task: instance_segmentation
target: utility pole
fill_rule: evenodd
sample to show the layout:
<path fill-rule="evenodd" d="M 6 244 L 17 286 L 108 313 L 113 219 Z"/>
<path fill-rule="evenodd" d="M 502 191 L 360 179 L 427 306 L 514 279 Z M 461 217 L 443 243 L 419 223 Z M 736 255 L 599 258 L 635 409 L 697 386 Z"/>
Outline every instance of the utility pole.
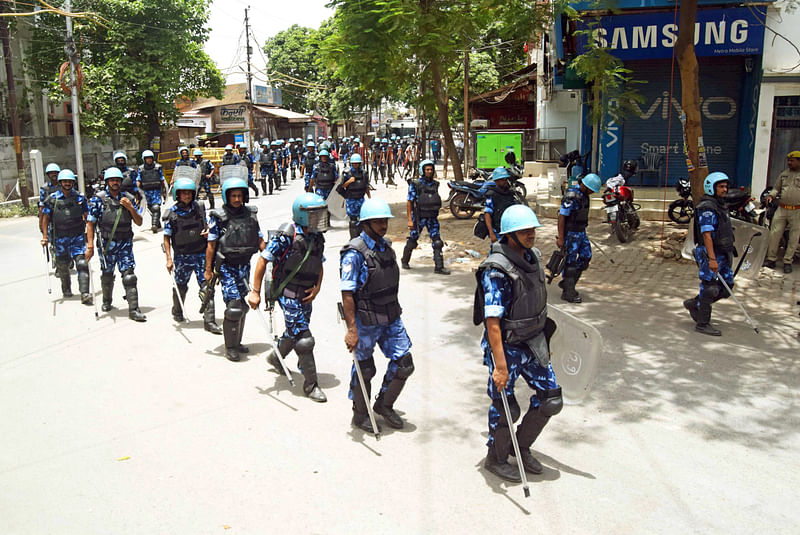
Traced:
<path fill-rule="evenodd" d="M 17 106 L 15 81 L 14 77 L 7 18 L 0 16 L 0 39 L 2 42 L 2 46 L 8 86 L 8 103 L 11 120 L 11 126 L 17 165 L 18 187 L 22 203 L 25 208 L 29 207 L 28 193 L 27 188 L 27 182 L 22 154 L 20 124 Z M 7 2 L 0 3 L 0 12 L 5 12 Z"/>
<path fill-rule="evenodd" d="M 252 85 L 251 62 L 251 58 L 252 50 L 249 39 L 250 35 L 249 18 L 248 14 L 249 6 L 245 8 L 246 44 L 247 66 L 246 98 L 248 105 L 248 118 L 246 126 L 248 133 L 248 150 L 252 152 L 253 144 L 253 134 L 254 130 L 253 125 L 253 110 Z"/>
<path fill-rule="evenodd" d="M 469 143 L 469 50 L 467 49 L 464 54 L 464 123 L 463 127 L 464 133 L 464 138 L 463 142 L 464 146 L 464 177 L 468 176 L 468 165 Z"/>
<path fill-rule="evenodd" d="M 70 65 L 70 77 L 73 130 L 75 156 L 76 160 L 76 172 L 78 179 L 78 189 L 82 192 L 86 193 L 82 153 L 82 148 L 80 130 L 80 114 L 76 69 L 78 58 L 77 50 L 73 38 L 73 27 L 71 15 L 66 15 L 66 37 L 65 52 L 68 58 Z M 64 10 L 69 14 L 71 9 L 71 0 L 66 0 Z"/>

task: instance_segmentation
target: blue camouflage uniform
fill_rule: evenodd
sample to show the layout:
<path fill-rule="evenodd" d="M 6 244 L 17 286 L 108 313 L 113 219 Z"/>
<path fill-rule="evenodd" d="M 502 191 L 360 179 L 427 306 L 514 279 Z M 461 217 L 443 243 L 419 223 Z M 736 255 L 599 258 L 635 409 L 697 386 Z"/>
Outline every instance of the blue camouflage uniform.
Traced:
<path fill-rule="evenodd" d="M 136 267 L 133 251 L 133 239 L 115 240 L 113 238 L 109 244 L 103 243 L 98 229 L 96 229 L 96 234 L 98 242 L 98 250 L 101 266 L 101 270 L 103 274 L 113 274 L 115 265 L 121 274 L 128 270 L 132 270 Z M 97 223 L 102 218 L 104 207 L 101 198 L 94 196 L 89 200 L 87 222 Z M 118 201 L 121 199 L 122 195 L 112 196 L 110 192 L 106 189 L 106 193 L 109 197 Z"/>
<path fill-rule="evenodd" d="M 591 246 L 587 235 L 585 231 L 565 231 L 564 242 L 564 249 L 566 254 L 565 269 L 571 267 L 581 271 L 586 270 L 592 257 Z M 581 208 L 579 203 L 565 194 L 558 214 L 568 217 Z M 587 196 L 580 189 L 579 185 L 572 185 L 567 192 L 574 192 L 583 197 Z"/>
<path fill-rule="evenodd" d="M 357 221 L 360 215 L 360 210 L 366 196 L 366 193 L 364 197 L 358 198 L 346 198 L 345 201 L 346 213 L 351 220 Z M 346 182 L 352 175 L 354 168 L 349 166 L 343 173 L 342 183 Z M 362 171 L 367 174 L 366 170 Z"/>
<path fill-rule="evenodd" d="M 56 184 L 50 183 L 40 188 L 39 193 L 39 200 L 38 205 L 40 208 L 44 206 L 44 202 L 47 197 L 52 193 L 60 190 L 60 186 L 59 186 L 58 182 L 54 183 Z"/>
<path fill-rule="evenodd" d="M 412 213 L 412 220 L 415 224 L 415 228 L 409 231 L 409 239 L 416 241 L 419 239 L 421 229 L 427 229 L 427 230 L 432 241 L 436 238 L 440 236 L 440 225 L 437 218 L 421 218 L 417 222 L 416 213 Z M 417 191 L 413 183 L 410 183 L 408 191 L 407 200 L 416 203 L 417 199 Z M 433 183 L 433 180 L 428 180 L 424 176 L 419 178 L 420 181 L 429 185 Z"/>
<path fill-rule="evenodd" d="M 540 401 L 536 394 L 537 391 L 559 388 L 551 363 L 545 367 L 540 364 L 529 347 L 524 344 L 512 344 L 504 343 L 503 347 L 508 371 L 508 381 L 505 388 L 510 407 L 518 406 L 514 394 L 514 385 L 518 377 L 522 376 L 528 385 L 534 392 L 530 399 L 531 407 L 539 407 Z M 512 282 L 501 270 L 490 267 L 483 271 L 481 281 L 484 297 L 484 318 L 502 318 L 512 301 Z M 501 406 L 501 396 L 492 379 L 491 375 L 494 370 L 491 346 L 488 339 L 488 333 L 485 328 L 481 344 L 484 356 L 484 363 L 489 369 L 489 376 L 487 393 L 492 401 L 488 414 L 489 436 L 487 445 L 491 446 L 502 415 L 497 406 Z M 528 261 L 533 261 L 530 251 L 526 251 L 525 256 Z M 515 413 L 513 407 L 510 412 Z"/>
<path fill-rule="evenodd" d="M 175 253 L 173 258 L 175 282 L 179 286 L 187 286 L 191 278 L 192 273 L 194 273 L 198 286 L 202 287 L 205 282 L 204 269 L 205 271 L 205 252 L 201 253 L 187 254 Z M 177 203 L 170 207 L 169 211 L 175 213 L 179 216 L 184 216 L 192 212 L 191 206 L 187 207 Z M 172 236 L 173 232 L 171 221 L 167 220 L 164 224 L 164 236 Z"/>
<path fill-rule="evenodd" d="M 48 231 L 49 239 L 53 239 L 56 258 L 62 259 L 66 261 L 78 255 L 85 254 L 85 237 L 83 234 L 76 236 L 58 236 L 58 229 L 53 229 L 52 220 Z M 81 214 L 88 214 L 88 203 L 86 198 L 82 195 L 77 193 L 77 202 L 81 205 Z M 52 207 L 50 203 L 43 200 L 41 203 L 43 215 L 47 215 L 52 218 Z M 52 201 L 57 202 L 65 197 L 64 192 L 60 189 L 49 194 Z"/>
<path fill-rule="evenodd" d="M 702 298 L 704 290 L 710 283 L 717 284 L 717 277 L 710 268 L 706 246 L 699 242 L 695 248 L 694 254 L 695 260 L 699 268 L 700 290 L 698 298 Z M 711 210 L 701 210 L 697 215 L 697 222 L 701 233 L 706 232 L 711 232 L 712 239 L 716 237 L 716 233 L 718 226 L 718 219 L 716 213 Z M 734 284 L 734 279 L 730 256 L 726 254 L 716 254 L 719 273 L 731 288 Z"/>
<path fill-rule="evenodd" d="M 162 194 L 161 189 L 144 190 L 140 187 L 137 186 L 139 191 L 143 191 L 146 201 L 147 205 L 161 206 L 162 202 Z M 165 180 L 162 167 L 158 167 L 158 171 L 160 175 L 160 179 L 163 187 Z M 139 180 L 137 176 L 134 181 L 135 183 Z"/>
<path fill-rule="evenodd" d="M 315 193 L 324 199 L 328 200 L 327 199 L 334 187 L 328 188 L 323 188 L 315 185 Z M 329 163 L 332 169 L 334 178 L 334 184 L 338 181 L 339 175 L 338 169 L 335 163 L 330 158 L 328 163 Z M 316 180 L 318 175 L 319 167 L 319 161 L 314 166 L 312 173 L 311 179 Z"/>
<path fill-rule="evenodd" d="M 224 300 L 226 304 L 230 301 L 239 299 L 244 300 L 248 294 L 248 290 L 245 281 L 249 281 L 250 269 L 250 263 L 242 265 L 224 262 L 219 265 L 220 281 Z M 213 242 L 219 240 L 219 221 L 213 214 L 209 214 L 208 219 L 208 241 Z M 263 235 L 260 229 L 258 233 L 259 238 L 263 239 Z"/>
<path fill-rule="evenodd" d="M 389 361 L 380 391 L 382 395 L 397 372 L 399 359 L 409 353 L 412 343 L 407 333 L 401 317 L 386 325 L 363 325 L 356 313 L 355 320 L 359 338 L 355 352 L 358 362 L 364 361 L 372 358 L 376 343 Z M 364 258 L 358 251 L 349 250 L 341 257 L 341 291 L 354 292 L 366 283 L 368 275 L 368 269 Z M 389 245 L 382 237 L 377 242 L 368 236 L 365 231 L 359 235 L 370 249 L 382 251 Z M 353 390 L 360 388 L 354 366 L 351 371 L 350 389 L 348 395 L 353 400 Z"/>
<path fill-rule="evenodd" d="M 311 177 L 316 163 L 318 161 L 317 152 L 312 153 L 307 150 L 303 155 L 301 163 L 304 167 L 304 175 L 305 189 L 308 190 L 309 189 Z"/>
<path fill-rule="evenodd" d="M 208 160 L 203 160 L 200 162 L 195 161 L 197 166 L 201 167 L 201 177 L 200 179 L 199 188 L 204 190 L 209 201 L 212 205 L 213 209 L 213 195 L 211 191 L 211 183 L 208 177 L 214 169 L 213 164 Z"/>

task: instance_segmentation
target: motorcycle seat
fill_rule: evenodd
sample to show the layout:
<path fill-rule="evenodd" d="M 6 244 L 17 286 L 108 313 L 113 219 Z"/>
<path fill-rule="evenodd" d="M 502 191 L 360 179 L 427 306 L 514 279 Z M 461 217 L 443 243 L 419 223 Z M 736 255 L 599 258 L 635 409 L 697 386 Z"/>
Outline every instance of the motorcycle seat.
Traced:
<path fill-rule="evenodd" d="M 479 182 L 457 181 L 453 181 L 453 185 L 456 186 L 465 188 L 469 189 L 478 190 L 485 185 L 483 182 Z"/>

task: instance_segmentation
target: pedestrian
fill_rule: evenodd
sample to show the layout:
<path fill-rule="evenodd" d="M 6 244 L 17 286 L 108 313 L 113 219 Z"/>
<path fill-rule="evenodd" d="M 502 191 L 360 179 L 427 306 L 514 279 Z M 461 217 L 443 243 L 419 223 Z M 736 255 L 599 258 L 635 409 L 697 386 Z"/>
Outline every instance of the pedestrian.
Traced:
<path fill-rule="evenodd" d="M 247 147 L 242 143 L 237 144 L 238 151 L 239 165 L 243 165 L 247 168 L 248 176 L 247 182 L 248 188 L 253 189 L 255 198 L 258 196 L 258 190 L 255 184 L 253 171 L 254 171 L 255 160 L 252 154 L 249 153 Z"/>
<path fill-rule="evenodd" d="M 590 194 L 597 192 L 601 188 L 602 182 L 598 175 L 591 173 L 583 177 L 580 184 L 570 186 L 563 197 L 558 218 L 558 224 L 557 247 L 565 252 L 565 261 L 562 279 L 558 284 L 562 289 L 561 300 L 573 303 L 581 303 L 582 299 L 575 287 L 583 271 L 587 269 L 592 257 L 591 246 L 586 231 L 588 223 L 590 204 Z"/>
<path fill-rule="evenodd" d="M 731 265 L 732 257 L 735 252 L 734 234 L 725 198 L 727 194 L 729 180 L 727 174 L 720 172 L 713 172 L 706 177 L 703 184 L 704 194 L 695 209 L 696 216 L 693 228 L 696 245 L 694 255 L 699 269 L 700 289 L 696 297 L 682 302 L 696 324 L 695 328 L 697 332 L 714 336 L 721 336 L 721 331 L 710 324 L 713 303 L 730 295 L 718 279 L 718 275 L 723 277 L 729 288 L 734 287 L 734 277 Z"/>
<path fill-rule="evenodd" d="M 443 204 L 438 191 L 439 183 L 435 178 L 435 168 L 432 160 L 424 160 L 419 167 L 420 177 L 409 182 L 409 186 L 406 205 L 407 211 L 407 223 L 409 234 L 402 256 L 401 263 L 403 269 L 411 269 L 409 263 L 413 251 L 417 246 L 422 230 L 426 229 L 432 242 L 434 265 L 434 274 L 449 275 L 450 271 L 444 267 L 443 252 L 444 243 L 441 238 L 438 217 L 439 210 Z"/>
<path fill-rule="evenodd" d="M 199 185 L 205 192 L 210 208 L 214 210 L 215 204 L 214 197 L 211 190 L 211 186 L 216 169 L 210 160 L 203 158 L 203 153 L 201 149 L 197 148 L 193 152 L 195 159 L 196 166 L 201 170 Z"/>
<path fill-rule="evenodd" d="M 121 191 L 122 174 L 117 167 L 110 167 L 103 172 L 106 187 L 90 199 L 87 220 L 86 234 L 87 240 L 85 257 L 88 264 L 94 254 L 95 235 L 99 236 L 97 241 L 101 270 L 102 310 L 106 312 L 112 310 L 112 299 L 115 276 L 114 271 L 115 265 L 121 276 L 129 311 L 129 318 L 138 322 L 146 322 L 146 317 L 140 310 L 136 275 L 134 271 L 136 266 L 133 251 L 133 234 L 132 223 L 141 226 L 143 217 L 135 210 L 133 195 Z"/>
<path fill-rule="evenodd" d="M 439 139 L 434 138 L 430 142 L 431 149 L 433 154 L 433 158 L 436 163 L 441 159 L 441 143 Z"/>
<path fill-rule="evenodd" d="M 486 199 L 484 205 L 484 220 L 491 243 L 496 243 L 499 239 L 502 216 L 506 209 L 511 206 L 519 203 L 514 191 L 510 186 L 510 174 L 506 168 L 502 167 L 498 167 L 493 170 L 490 182 L 484 185 L 485 189 Z"/>
<path fill-rule="evenodd" d="M 325 202 L 319 195 L 307 192 L 296 197 L 292 206 L 293 223 L 283 224 L 261 253 L 256 264 L 252 289 L 248 297 L 248 303 L 253 310 L 259 306 L 261 282 L 266 274 L 267 301 L 270 308 L 276 299 L 284 315 L 285 330 L 278 343 L 277 349 L 284 358 L 294 349 L 298 357 L 298 366 L 304 377 L 303 391 L 314 402 L 326 402 L 327 398 L 319 386 L 314 355 L 315 340 L 310 330 L 310 323 L 313 301 L 320 291 L 323 277 L 324 250 L 325 242 L 323 233 L 329 229 L 329 216 Z M 273 352 L 269 363 L 281 372 L 282 366 Z"/>
<path fill-rule="evenodd" d="M 165 218 L 164 231 L 164 247 L 166 258 L 166 269 L 174 278 L 177 291 L 173 288 L 173 298 L 172 317 L 177 322 L 186 321 L 181 304 L 184 303 L 192 273 L 194 273 L 198 285 L 201 289 L 206 285 L 205 268 L 208 229 L 204 206 L 196 201 L 196 186 L 190 178 L 181 178 L 176 180 L 172 188 L 173 200 L 177 202 L 170 208 Z M 213 334 L 222 334 L 222 330 L 215 320 L 214 299 L 212 295 L 204 312 L 204 329 Z M 171 252 L 174 251 L 174 261 Z"/>
<path fill-rule="evenodd" d="M 489 369 L 488 392 L 491 402 L 488 413 L 489 440 L 484 468 L 503 479 L 514 482 L 522 481 L 517 465 L 508 463 L 508 455 L 514 455 L 509 419 L 504 409 L 501 392 L 505 390 L 510 412 L 510 421 L 515 422 L 522 412 L 514 393 L 516 380 L 521 376 L 533 391 L 528 409 L 516 431 L 516 435 L 524 471 L 534 474 L 542 474 L 542 466 L 529 449 L 550 419 L 561 411 L 563 404 L 561 392 L 550 360 L 549 339 L 555 330 L 555 323 L 547 317 L 547 295 L 543 260 L 540 251 L 534 247 L 535 229 L 541 226 L 533 211 L 525 205 L 513 205 L 505 211 L 501 220 L 501 240 L 492 245 L 490 255 L 482 262 L 476 274 L 477 284 L 473 321 L 477 325 L 483 322 L 485 327 L 481 343 L 485 364 Z"/>
<path fill-rule="evenodd" d="M 361 233 L 359 222 L 360 209 L 364 202 L 364 196 L 371 197 L 367 172 L 362 167 L 363 162 L 361 155 L 356 153 L 349 158 L 349 162 L 350 168 L 344 171 L 340 194 L 345 198 L 345 204 L 346 210 L 349 220 L 349 228 L 350 238 L 353 239 Z"/>
<path fill-rule="evenodd" d="M 316 194 L 326 200 L 339 177 L 337 168 L 330 160 L 330 155 L 328 149 L 322 149 L 319 154 L 319 161 L 313 168 L 310 185 Z"/>
<path fill-rule="evenodd" d="M 379 149 L 380 161 L 379 159 L 381 181 L 386 183 L 387 173 L 387 168 L 390 169 L 391 154 L 391 150 L 388 144 L 389 142 L 387 138 L 381 138 L 380 143 Z"/>
<path fill-rule="evenodd" d="M 241 355 L 249 352 L 249 348 L 241 344 L 246 313 L 248 308 L 245 301 L 248 292 L 247 285 L 250 274 L 250 260 L 253 254 L 264 249 L 265 245 L 257 217 L 257 207 L 247 205 L 249 198 L 248 184 L 243 179 L 229 178 L 222 186 L 222 208 L 209 212 L 209 221 L 204 279 L 211 280 L 214 270 L 218 271 L 226 307 L 223 323 L 224 344 L 226 349 L 226 358 L 232 361 L 241 360 Z"/>
<path fill-rule="evenodd" d="M 788 168 L 780 174 L 774 188 L 770 192 L 766 202 L 770 204 L 776 201 L 779 203 L 771 222 L 768 249 L 764 265 L 769 268 L 774 269 L 776 265 L 778 247 L 788 225 L 789 231 L 783 259 L 783 271 L 788 274 L 792 272 L 792 264 L 797 247 L 800 240 L 800 151 L 793 151 L 788 154 L 787 161 Z"/>
<path fill-rule="evenodd" d="M 315 150 L 316 145 L 314 141 L 309 140 L 306 144 L 306 151 L 303 156 L 301 163 L 301 174 L 304 178 L 305 186 L 304 184 L 305 191 L 309 192 L 311 191 L 310 187 L 311 177 L 317 160 L 317 156 Z"/>
<path fill-rule="evenodd" d="M 51 237 L 54 243 L 56 275 L 61 281 L 62 294 L 64 298 L 72 297 L 70 271 L 70 264 L 74 262 L 76 269 L 82 304 L 91 305 L 93 301 L 89 286 L 89 270 L 85 255 L 86 251 L 85 231 L 88 206 L 87 199 L 75 189 L 76 178 L 74 173 L 67 168 L 58 172 L 60 188 L 51 192 L 45 199 L 42 205 L 41 244 L 47 248 Z"/>
<path fill-rule="evenodd" d="M 341 281 L 342 301 L 347 329 L 345 343 L 348 351 L 354 351 L 364 380 L 368 399 L 363 398 L 354 366 L 351 372 L 349 397 L 353 402 L 353 425 L 369 433 L 374 433 L 369 417 L 367 404 L 371 397 L 371 380 L 377 372 L 373 356 L 376 343 L 389 361 L 373 410 L 393 428 L 400 429 L 405 424 L 393 407 L 407 380 L 415 370 L 410 348 L 412 344 L 401 318 L 402 310 L 398 300 L 399 268 L 390 241 L 384 238 L 388 228 L 388 219 L 393 217 L 387 202 L 371 198 L 363 202 L 360 213 L 361 235 L 351 240 L 341 251 Z"/>
<path fill-rule="evenodd" d="M 141 154 L 144 162 L 139 168 L 137 186 L 141 190 L 143 190 L 147 205 L 151 215 L 151 231 L 155 233 L 162 228 L 160 220 L 162 199 L 166 199 L 166 184 L 161 164 L 155 162 L 154 152 L 146 150 Z"/>

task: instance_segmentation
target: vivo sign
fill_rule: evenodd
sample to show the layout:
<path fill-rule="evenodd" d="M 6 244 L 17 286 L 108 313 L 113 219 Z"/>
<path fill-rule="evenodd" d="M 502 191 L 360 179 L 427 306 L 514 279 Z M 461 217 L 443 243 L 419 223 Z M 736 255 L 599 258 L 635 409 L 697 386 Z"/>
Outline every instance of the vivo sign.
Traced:
<path fill-rule="evenodd" d="M 590 29 L 594 41 L 599 47 L 606 48 L 615 56 L 623 60 L 642 59 L 671 58 L 678 35 L 678 28 L 672 12 L 600 17 L 598 26 L 590 26 L 594 19 L 588 18 L 581 23 L 580 30 Z M 699 56 L 748 55 L 761 54 L 765 29 L 755 16 L 765 17 L 764 8 L 747 8 L 699 10 L 694 33 L 695 52 Z M 585 34 L 578 51 L 585 52 Z"/>

